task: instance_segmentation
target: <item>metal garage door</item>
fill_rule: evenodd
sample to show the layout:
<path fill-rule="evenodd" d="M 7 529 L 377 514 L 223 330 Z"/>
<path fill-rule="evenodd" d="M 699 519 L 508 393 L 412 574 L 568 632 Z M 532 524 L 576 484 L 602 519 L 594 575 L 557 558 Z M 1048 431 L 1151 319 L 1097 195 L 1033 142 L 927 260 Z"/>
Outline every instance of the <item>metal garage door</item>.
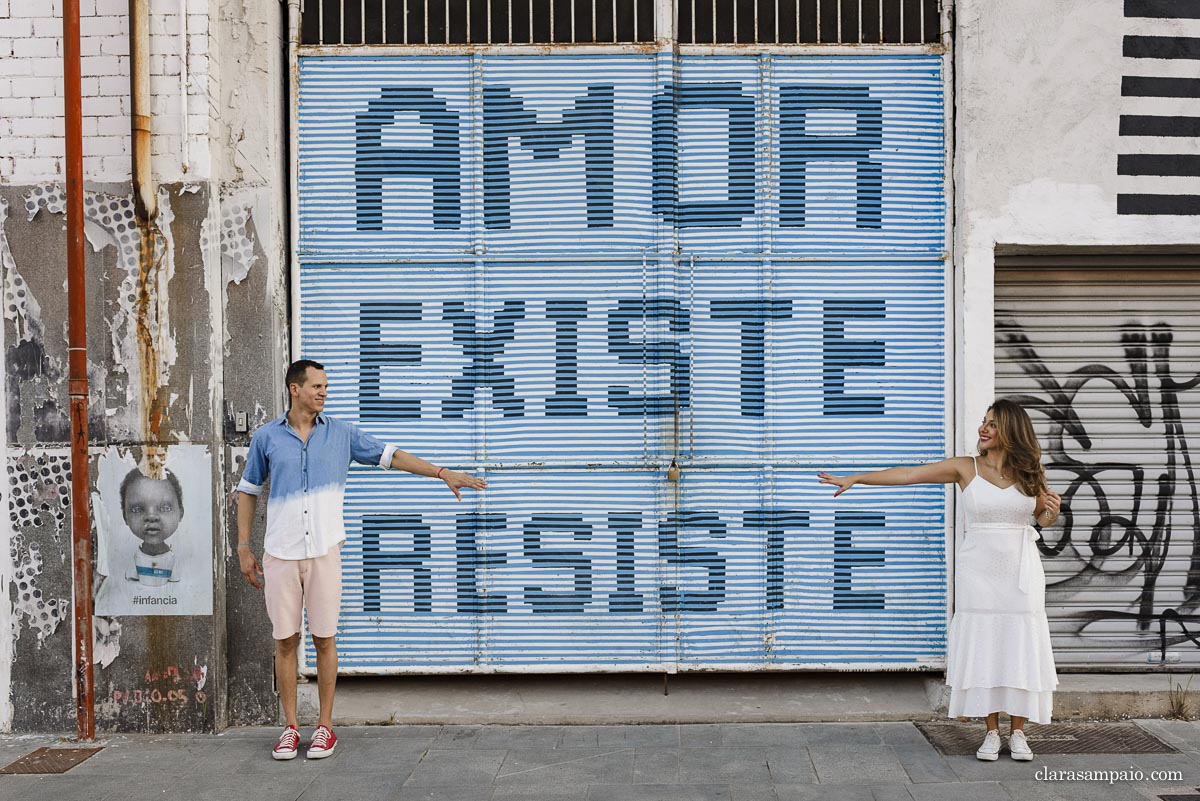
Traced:
<path fill-rule="evenodd" d="M 1061 523 L 1044 533 L 1043 555 L 1048 581 L 1047 603 L 1056 658 L 1060 667 L 1121 667 L 1144 669 L 1158 663 L 1200 665 L 1200 502 L 1195 447 L 1190 437 L 1200 430 L 1200 260 L 1175 257 L 1128 259 L 1069 258 L 1009 259 L 998 264 L 996 276 L 996 396 L 1011 395 L 1028 405 L 1040 437 L 1051 483 L 1065 498 Z"/>
<path fill-rule="evenodd" d="M 940 666 L 946 637 L 945 496 L 940 487 L 880 489 L 833 500 L 814 475 L 822 467 L 848 471 L 943 457 L 946 445 L 945 107 L 942 57 L 676 56 L 668 52 L 589 55 L 308 56 L 300 59 L 298 155 L 300 341 L 302 353 L 329 366 L 332 412 L 437 463 L 488 475 L 490 491 L 457 503 L 439 482 L 355 468 L 348 489 L 341 666 L 345 672 Z"/>

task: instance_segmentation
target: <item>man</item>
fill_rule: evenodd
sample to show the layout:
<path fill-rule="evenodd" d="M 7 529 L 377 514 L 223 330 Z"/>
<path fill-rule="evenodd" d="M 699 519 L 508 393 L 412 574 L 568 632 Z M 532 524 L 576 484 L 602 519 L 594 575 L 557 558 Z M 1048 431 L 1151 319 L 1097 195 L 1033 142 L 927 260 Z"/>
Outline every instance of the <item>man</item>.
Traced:
<path fill-rule="evenodd" d="M 332 755 L 338 741 L 330 726 L 338 663 L 335 640 L 341 593 L 340 549 L 345 537 L 342 502 L 350 461 L 440 478 L 461 501 L 460 488 L 485 489 L 486 481 L 467 474 L 442 468 L 375 439 L 354 426 L 322 414 L 329 384 L 322 365 L 308 359 L 291 363 L 284 377 L 291 401 L 287 414 L 260 427 L 254 434 L 237 492 L 238 553 L 241 572 L 256 589 L 265 586 L 265 599 L 275 641 L 275 673 L 286 725 L 273 750 L 274 759 L 294 759 L 299 747 L 296 662 L 300 637 L 302 608 L 306 611 L 317 658 L 319 720 L 306 755 L 312 760 Z M 250 537 L 257 499 L 268 476 L 272 479 L 262 566 L 250 550 Z"/>

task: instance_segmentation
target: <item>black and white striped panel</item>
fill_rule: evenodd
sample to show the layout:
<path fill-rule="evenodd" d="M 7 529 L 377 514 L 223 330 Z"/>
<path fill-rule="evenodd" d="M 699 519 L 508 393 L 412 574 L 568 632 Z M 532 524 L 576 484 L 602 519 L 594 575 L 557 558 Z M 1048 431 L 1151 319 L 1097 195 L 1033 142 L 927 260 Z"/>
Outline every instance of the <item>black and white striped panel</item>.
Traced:
<path fill-rule="evenodd" d="M 1200 215 L 1200 0 L 1125 0 L 1126 34 L 1123 41 L 1125 72 L 1122 77 L 1117 210 L 1120 215 Z"/>

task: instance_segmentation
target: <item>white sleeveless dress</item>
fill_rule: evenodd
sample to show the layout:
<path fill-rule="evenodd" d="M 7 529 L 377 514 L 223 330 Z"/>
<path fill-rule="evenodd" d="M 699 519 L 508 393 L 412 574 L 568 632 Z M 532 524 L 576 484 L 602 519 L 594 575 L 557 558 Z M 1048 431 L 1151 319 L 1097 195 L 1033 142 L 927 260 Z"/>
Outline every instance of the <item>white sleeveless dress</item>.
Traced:
<path fill-rule="evenodd" d="M 948 635 L 947 682 L 951 689 L 949 717 L 983 717 L 996 711 L 1027 718 L 1036 723 L 1049 723 L 1057 680 L 1045 608 L 1045 578 L 1037 546 L 1038 532 L 1030 523 L 1037 499 L 1023 495 L 1015 486 L 1002 489 L 980 477 L 977 473 L 962 494 L 966 519 L 966 535 L 957 555 L 955 583 L 955 608 Z"/>

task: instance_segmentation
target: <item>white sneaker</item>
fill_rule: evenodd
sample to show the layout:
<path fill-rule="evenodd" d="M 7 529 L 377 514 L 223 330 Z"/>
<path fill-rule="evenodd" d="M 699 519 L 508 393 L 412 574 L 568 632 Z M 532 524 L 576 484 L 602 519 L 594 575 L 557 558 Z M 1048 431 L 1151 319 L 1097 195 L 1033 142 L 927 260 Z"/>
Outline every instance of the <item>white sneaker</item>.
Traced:
<path fill-rule="evenodd" d="M 985 761 L 997 761 L 1001 746 L 1001 738 L 998 730 L 989 730 L 986 735 L 982 744 L 976 753 L 977 759 Z"/>
<path fill-rule="evenodd" d="M 1034 755 L 1028 744 L 1025 734 L 1022 730 L 1015 730 L 1010 733 L 1009 744 L 1010 752 L 1012 759 L 1019 761 L 1033 761 Z"/>

